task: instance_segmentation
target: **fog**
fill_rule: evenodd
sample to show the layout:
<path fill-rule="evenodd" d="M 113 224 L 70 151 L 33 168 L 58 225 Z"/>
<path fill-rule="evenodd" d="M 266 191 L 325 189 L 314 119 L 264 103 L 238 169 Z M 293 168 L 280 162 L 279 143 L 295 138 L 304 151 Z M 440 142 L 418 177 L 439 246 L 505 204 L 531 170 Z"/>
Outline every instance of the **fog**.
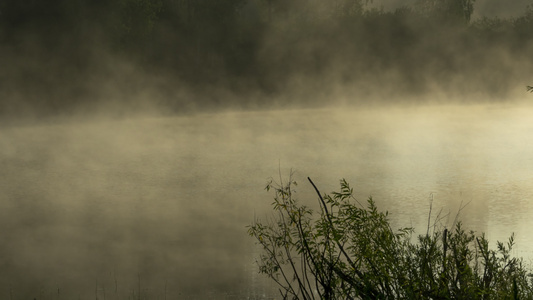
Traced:
<path fill-rule="evenodd" d="M 3 229 L 1 297 L 49 299 L 79 297 L 85 299 L 104 296 L 122 299 L 138 294 L 139 284 L 142 295 L 150 299 L 191 297 L 197 299 L 213 297 L 243 298 L 276 296 L 273 285 L 258 275 L 254 260 L 258 252 L 245 229 L 257 217 L 266 221 L 270 212 L 271 195 L 263 190 L 269 176 L 288 176 L 290 167 L 296 171 L 297 195 L 306 205 L 317 205 L 312 189 L 305 184 L 305 176 L 311 176 L 323 192 L 336 191 L 339 178 L 346 178 L 355 189 L 357 198 L 363 200 L 371 194 L 381 209 L 390 210 L 393 226 L 412 226 L 423 230 L 429 210 L 429 196 L 434 195 L 433 206 L 451 214 L 444 222 L 450 225 L 461 204 L 469 203 L 460 215 L 468 228 L 487 233 L 490 239 L 504 240 L 515 231 L 518 255 L 531 257 L 527 228 L 531 226 L 529 217 L 533 188 L 529 171 L 533 164 L 530 115 L 532 108 L 526 104 L 493 105 L 372 108 L 339 111 L 330 109 L 205 114 L 195 116 L 140 118 L 126 120 L 17 127 L 2 130 L 1 148 L 2 166 L 1 224 Z"/>
<path fill-rule="evenodd" d="M 525 85 L 532 85 L 530 52 L 533 48 L 532 10 L 518 1 L 499 11 L 497 1 L 464 1 L 459 11 L 455 1 L 380 2 L 348 1 L 329 6 L 320 1 L 179 1 L 169 0 L 92 2 L 55 0 L 46 3 L 5 1 L 0 5 L 0 223 L 0 299 L 127 299 L 131 297 L 146 299 L 266 299 L 278 296 L 274 284 L 259 275 L 255 261 L 260 251 L 245 231 L 255 218 L 268 219 L 272 195 L 263 190 L 269 177 L 287 176 L 293 167 L 301 201 L 316 206 L 316 198 L 304 179 L 309 175 L 324 193 L 338 189 L 338 180 L 345 177 L 361 200 L 372 195 L 381 209 L 390 210 L 392 225 L 424 228 L 432 194 L 435 206 L 454 216 L 462 203 L 469 203 L 460 216 L 469 228 L 487 233 L 491 241 L 503 240 L 516 231 L 517 253 L 531 259 L 531 242 L 528 238 L 531 186 L 532 148 L 530 115 L 533 111 Z"/>
<path fill-rule="evenodd" d="M 117 278 L 120 296 L 131 296 L 131 289 L 137 289 L 137 276 L 141 275 L 141 284 L 151 298 L 164 292 L 164 284 L 168 281 L 168 295 L 175 299 L 179 293 L 195 293 L 212 289 L 238 293 L 245 291 L 250 280 L 243 278 L 247 261 L 240 259 L 252 249 L 246 238 L 244 225 L 254 219 L 252 205 L 243 199 L 254 197 L 246 187 L 251 181 L 239 173 L 250 172 L 244 161 L 232 166 L 226 165 L 231 159 L 229 148 L 235 148 L 218 136 L 224 132 L 219 122 L 205 123 L 202 118 L 192 119 L 148 119 L 119 122 L 34 127 L 6 130 L 2 134 L 3 190 L 2 200 L 3 258 L 2 298 L 12 289 L 17 299 L 39 296 L 41 288 L 48 294 L 60 287 L 63 297 L 71 298 L 78 295 L 94 297 L 94 287 L 98 279 L 101 298 L 105 286 L 109 295 L 113 295 Z"/>

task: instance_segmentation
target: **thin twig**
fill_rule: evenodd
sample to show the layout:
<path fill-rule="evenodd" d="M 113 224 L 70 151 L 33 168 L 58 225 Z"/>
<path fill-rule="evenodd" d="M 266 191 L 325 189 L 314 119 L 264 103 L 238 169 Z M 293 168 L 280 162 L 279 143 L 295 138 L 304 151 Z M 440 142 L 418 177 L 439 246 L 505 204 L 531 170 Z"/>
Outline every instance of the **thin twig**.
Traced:
<path fill-rule="evenodd" d="M 432 211 L 432 206 L 434 198 L 433 193 L 430 193 L 430 204 L 428 217 L 427 226 L 427 231 L 426 235 L 429 236 L 429 231 L 431 220 L 430 222 Z"/>
<path fill-rule="evenodd" d="M 458 221 L 459 216 L 462 210 L 472 202 L 470 201 L 469 201 L 464 205 L 463 206 L 463 201 L 462 199 L 460 206 L 460 207 L 455 217 L 452 228 L 456 228 L 455 227 Z"/>

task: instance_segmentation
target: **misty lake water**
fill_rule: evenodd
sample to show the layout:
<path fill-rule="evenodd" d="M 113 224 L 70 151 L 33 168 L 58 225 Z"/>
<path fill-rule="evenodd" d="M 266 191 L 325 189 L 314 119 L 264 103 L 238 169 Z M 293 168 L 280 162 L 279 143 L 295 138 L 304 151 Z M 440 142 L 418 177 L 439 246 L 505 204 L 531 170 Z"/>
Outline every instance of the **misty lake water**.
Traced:
<path fill-rule="evenodd" d="M 461 212 L 461 219 L 467 227 L 487 234 L 491 241 L 506 240 L 513 231 L 516 235 L 515 255 L 533 259 L 533 239 L 528 232 L 533 226 L 533 108 L 523 105 L 494 105 L 414 106 L 401 108 L 331 109 L 224 113 L 189 116 L 136 118 L 113 121 L 86 121 L 2 128 L 0 135 L 0 239 L 0 298 L 5 299 L 105 299 L 127 299 L 141 292 L 143 299 L 227 299 L 260 299 L 278 296 L 274 285 L 260 275 L 254 262 L 259 250 L 247 234 L 245 226 L 252 223 L 255 216 L 264 220 L 270 214 L 272 195 L 264 190 L 268 177 L 287 176 L 291 168 L 296 171 L 298 198 L 304 203 L 315 206 L 316 198 L 305 177 L 310 176 L 323 193 L 338 190 L 340 178 L 346 178 L 361 201 L 372 195 L 380 209 L 388 210 L 394 227 L 413 226 L 421 233 L 425 228 L 432 194 L 434 211 L 450 212 L 450 218 L 443 221 L 451 224 L 461 203 L 469 203 Z"/>

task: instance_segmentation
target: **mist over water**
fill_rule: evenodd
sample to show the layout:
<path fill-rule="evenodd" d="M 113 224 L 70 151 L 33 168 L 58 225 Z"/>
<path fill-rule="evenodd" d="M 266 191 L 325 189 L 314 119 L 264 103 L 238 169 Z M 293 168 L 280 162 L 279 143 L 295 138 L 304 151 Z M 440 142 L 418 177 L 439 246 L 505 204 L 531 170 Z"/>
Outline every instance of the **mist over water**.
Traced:
<path fill-rule="evenodd" d="M 346 178 L 362 201 L 372 194 L 379 208 L 390 211 L 394 227 L 413 226 L 421 233 L 425 228 L 432 194 L 434 214 L 441 208 L 451 216 L 444 221 L 450 226 L 461 203 L 469 203 L 459 216 L 468 228 L 487 233 L 491 241 L 505 240 L 512 232 L 516 233 L 517 255 L 531 258 L 533 242 L 528 239 L 533 191 L 531 170 L 533 166 L 532 107 L 524 104 L 488 105 L 433 105 L 419 106 L 220 113 L 177 117 L 140 117 L 115 121 L 93 121 L 3 128 L 0 138 L 0 189 L 0 225 L 2 229 L 0 297 L 51 299 L 94 298 L 96 294 L 124 298 L 139 293 L 151 299 L 191 297 L 201 299 L 226 297 L 232 299 L 277 296 L 274 285 L 258 275 L 254 260 L 259 251 L 244 228 L 257 217 L 265 221 L 270 213 L 271 194 L 263 190 L 268 177 L 287 176 L 291 167 L 296 171 L 298 199 L 309 205 L 316 206 L 316 198 L 304 177 L 311 177 L 323 193 L 338 190 L 338 179 Z"/>

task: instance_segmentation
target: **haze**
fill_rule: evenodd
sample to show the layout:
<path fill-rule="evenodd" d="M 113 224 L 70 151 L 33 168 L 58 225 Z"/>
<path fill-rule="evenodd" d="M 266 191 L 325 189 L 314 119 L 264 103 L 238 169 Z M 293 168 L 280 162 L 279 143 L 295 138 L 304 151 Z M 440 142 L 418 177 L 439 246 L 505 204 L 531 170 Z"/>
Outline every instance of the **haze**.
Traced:
<path fill-rule="evenodd" d="M 263 190 L 268 177 L 286 176 L 294 167 L 300 200 L 311 206 L 316 204 L 313 191 L 304 182 L 309 175 L 324 193 L 336 190 L 339 178 L 347 178 L 361 200 L 372 194 L 379 208 L 390 210 L 393 225 L 424 228 L 431 194 L 437 206 L 454 214 L 462 203 L 471 202 L 461 215 L 471 229 L 487 232 L 489 238 L 503 240 L 516 231 L 517 253 L 533 258 L 528 233 L 531 212 L 533 153 L 531 97 L 525 86 L 532 85 L 533 11 L 526 3 L 464 0 L 389 2 L 299 0 L 283 1 L 238 0 L 224 1 L 147 0 L 79 1 L 4 1 L 0 4 L 0 212 L 0 299 L 187 299 L 269 299 L 278 295 L 273 284 L 259 276 L 254 262 L 260 250 L 246 234 L 246 226 L 256 218 L 269 219 L 271 196 Z"/>

